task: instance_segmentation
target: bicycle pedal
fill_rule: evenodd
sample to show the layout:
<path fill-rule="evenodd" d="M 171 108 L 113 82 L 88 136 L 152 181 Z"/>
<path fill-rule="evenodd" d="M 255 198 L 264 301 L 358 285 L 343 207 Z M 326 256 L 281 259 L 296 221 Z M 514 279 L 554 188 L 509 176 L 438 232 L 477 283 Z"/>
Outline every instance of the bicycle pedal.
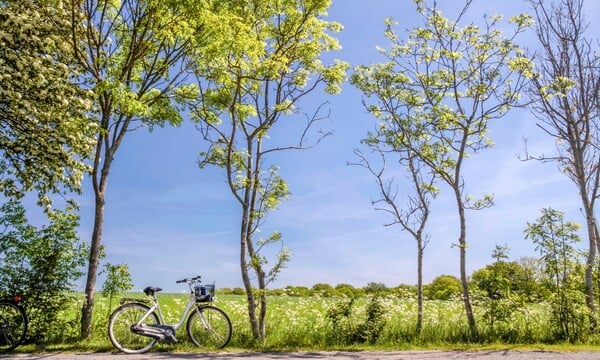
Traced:
<path fill-rule="evenodd" d="M 172 343 L 178 343 L 178 342 L 177 338 L 173 335 L 172 335 L 165 337 L 165 341 Z"/>

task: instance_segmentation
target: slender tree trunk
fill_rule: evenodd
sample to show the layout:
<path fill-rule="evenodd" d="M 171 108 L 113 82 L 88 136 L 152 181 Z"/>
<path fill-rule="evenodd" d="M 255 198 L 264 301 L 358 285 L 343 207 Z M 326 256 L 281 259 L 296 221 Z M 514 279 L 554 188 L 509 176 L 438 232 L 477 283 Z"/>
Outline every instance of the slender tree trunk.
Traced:
<path fill-rule="evenodd" d="M 466 269 L 466 223 L 465 208 L 461 196 L 460 189 L 457 184 L 454 188 L 457 204 L 459 214 L 460 226 L 459 244 L 458 244 L 460 255 L 460 274 L 462 289 L 462 295 L 466 314 L 470 333 L 473 337 L 478 338 L 478 332 L 472 308 L 468 286 L 468 281 Z"/>
<path fill-rule="evenodd" d="M 244 206 L 240 236 L 240 264 L 243 283 L 245 288 L 248 302 L 248 314 L 252 332 L 254 339 L 258 339 L 260 335 L 256 314 L 256 301 L 250 278 L 248 263 L 247 259 L 248 253 L 249 233 L 249 220 L 248 209 Z"/>
<path fill-rule="evenodd" d="M 584 206 L 584 210 L 586 215 L 586 224 L 588 233 L 589 243 L 588 255 L 586 261 L 585 279 L 586 295 L 586 304 L 590 312 L 589 318 L 590 324 L 590 329 L 593 333 L 597 327 L 595 297 L 593 275 L 596 263 L 597 249 L 597 244 L 595 220 L 593 209 L 589 208 L 588 206 Z M 585 205 L 587 205 L 586 199 L 583 199 Z"/>
<path fill-rule="evenodd" d="M 423 276 L 422 272 L 423 264 L 423 254 L 424 252 L 422 244 L 422 240 L 419 238 L 417 242 L 418 250 L 418 257 L 417 262 L 418 260 L 417 268 L 418 266 L 417 293 L 418 309 L 416 329 L 417 334 L 420 334 L 422 329 L 423 315 Z"/>
<path fill-rule="evenodd" d="M 92 178 L 95 197 L 95 202 L 94 223 L 90 248 L 87 277 L 85 291 L 85 300 L 82 309 L 81 327 L 80 338 L 85 339 L 91 336 L 93 328 L 93 313 L 97 275 L 101 253 L 101 246 L 103 227 L 105 208 L 105 195 L 107 180 L 112 160 L 111 156 L 107 156 L 98 177 L 98 169 L 100 165 L 100 154 L 103 148 L 97 145 L 94 167 Z M 101 135 L 98 140 L 98 144 L 102 144 L 105 138 Z"/>
<path fill-rule="evenodd" d="M 267 303 L 266 288 L 265 279 L 265 275 L 261 268 L 258 275 L 259 285 L 259 302 L 260 306 L 259 311 L 259 333 L 260 339 L 264 341 L 266 338 L 266 325 Z"/>
<path fill-rule="evenodd" d="M 258 292 L 257 296 L 252 295 L 254 303 L 251 322 L 252 322 L 254 338 L 260 341 L 264 341 L 266 338 L 266 319 L 267 307 L 266 284 L 265 279 L 266 275 L 260 263 L 252 260 L 252 267 L 256 275 L 258 286 Z M 246 245 L 247 256 L 251 259 L 257 258 L 257 254 L 254 248 L 250 235 L 248 235 Z M 248 234 L 249 234 L 254 225 L 253 221 L 249 219 L 247 228 Z M 258 307 L 258 314 L 256 314 L 256 310 Z"/>
<path fill-rule="evenodd" d="M 593 274 L 596 261 L 597 247 L 597 242 L 594 209 L 594 201 L 593 197 L 595 192 L 593 191 L 591 195 L 587 193 L 585 163 L 582 147 L 580 142 L 572 141 L 571 145 L 574 167 L 575 181 L 577 185 L 582 203 L 585 217 L 588 236 L 588 242 L 589 246 L 586 261 L 585 278 L 586 302 L 589 312 L 590 329 L 593 333 L 597 326 L 596 315 L 596 309 L 594 295 L 594 287 Z"/>
<path fill-rule="evenodd" d="M 90 337 L 92 333 L 92 326 L 95 291 L 97 276 L 97 272 L 99 264 L 101 249 L 101 243 L 105 204 L 104 203 L 104 194 L 96 194 L 95 199 L 95 209 L 94 224 L 91 243 L 86 284 L 85 291 L 85 300 L 82 308 L 81 329 L 81 339 L 85 339 Z"/>

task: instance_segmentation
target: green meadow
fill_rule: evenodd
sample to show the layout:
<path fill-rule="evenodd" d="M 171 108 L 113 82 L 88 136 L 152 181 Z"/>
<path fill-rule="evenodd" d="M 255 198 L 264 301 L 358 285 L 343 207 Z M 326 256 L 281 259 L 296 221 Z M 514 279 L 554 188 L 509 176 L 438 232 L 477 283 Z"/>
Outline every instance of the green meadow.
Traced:
<path fill-rule="evenodd" d="M 468 338 L 468 330 L 462 301 L 458 300 L 426 300 L 424 304 L 423 327 L 420 333 L 416 332 L 417 306 L 416 299 L 394 295 L 364 296 L 352 300 L 348 298 L 311 296 L 302 297 L 286 296 L 269 296 L 269 305 L 266 342 L 258 344 L 253 341 L 247 315 L 247 303 L 245 297 L 240 295 L 218 295 L 214 304 L 224 310 L 230 317 L 233 327 L 233 338 L 226 349 L 230 351 L 255 350 L 290 350 L 377 349 L 386 350 L 500 347 L 545 348 L 553 346 L 590 348 L 600 344 L 600 338 L 590 338 L 577 344 L 553 342 L 548 308 L 544 303 L 530 304 L 511 314 L 509 318 L 492 322 L 486 319 L 486 308 L 480 304 L 475 306 L 481 333 L 477 341 Z M 93 336 L 84 342 L 77 341 L 79 317 L 82 301 L 81 296 L 71 301 L 71 305 L 60 317 L 73 326 L 58 328 L 53 341 L 47 343 L 45 350 L 110 351 L 114 350 L 107 336 L 108 318 L 112 310 L 118 306 L 118 298 L 110 303 L 108 299 L 98 295 L 95 310 Z M 178 322 L 187 301 L 187 294 L 160 294 L 159 298 L 166 322 L 173 324 Z M 178 344 L 157 344 L 153 351 L 201 351 L 188 342 L 183 325 L 177 332 Z M 35 345 L 26 345 L 19 348 L 19 352 L 35 350 Z M 125 295 L 129 297 L 145 297 L 141 292 Z"/>

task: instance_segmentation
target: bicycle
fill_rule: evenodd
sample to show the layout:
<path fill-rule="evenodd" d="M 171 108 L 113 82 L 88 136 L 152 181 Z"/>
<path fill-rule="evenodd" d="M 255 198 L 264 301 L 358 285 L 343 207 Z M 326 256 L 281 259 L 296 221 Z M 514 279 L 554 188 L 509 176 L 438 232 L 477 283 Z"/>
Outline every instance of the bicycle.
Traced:
<path fill-rule="evenodd" d="M 0 352 L 8 352 L 13 350 L 23 342 L 26 337 L 29 319 L 25 310 L 22 304 L 23 299 L 21 296 L 13 295 L 15 296 L 5 297 L 0 299 Z"/>
<path fill-rule="evenodd" d="M 186 330 L 188 338 L 194 345 L 204 347 L 208 349 L 219 349 L 225 347 L 231 339 L 232 333 L 232 326 L 228 315 L 221 309 L 213 305 L 215 285 L 201 285 L 200 276 L 175 281 L 178 283 L 186 283 L 190 290 L 188 302 L 179 322 L 175 324 L 165 324 L 157 295 L 162 289 L 155 287 L 147 287 L 142 291 L 153 299 L 148 300 L 131 298 L 121 298 L 119 307 L 111 314 L 109 320 L 108 333 L 111 343 L 119 350 L 126 353 L 135 354 L 144 353 L 150 350 L 158 340 L 173 343 L 178 343 L 175 333 L 184 323 L 187 317 Z"/>

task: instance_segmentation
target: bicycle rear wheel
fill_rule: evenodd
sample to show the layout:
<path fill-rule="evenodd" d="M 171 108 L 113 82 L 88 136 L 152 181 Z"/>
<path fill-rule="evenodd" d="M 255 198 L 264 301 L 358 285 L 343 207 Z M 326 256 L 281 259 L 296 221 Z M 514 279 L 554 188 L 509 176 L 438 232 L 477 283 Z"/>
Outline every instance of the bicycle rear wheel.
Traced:
<path fill-rule="evenodd" d="M 225 347 L 231 339 L 232 331 L 231 321 L 225 312 L 218 308 L 213 306 L 208 305 L 206 306 L 197 306 L 191 313 L 188 319 L 186 328 L 189 339 L 197 346 L 203 347 L 209 349 L 219 349 Z"/>
<path fill-rule="evenodd" d="M 22 343 L 26 335 L 27 329 L 27 318 L 22 308 L 10 302 L 0 302 L 0 352 L 7 352 L 13 350 Z"/>
<path fill-rule="evenodd" d="M 157 340 L 153 338 L 137 334 L 132 331 L 132 326 L 138 322 L 151 308 L 141 303 L 126 303 L 117 308 L 110 317 L 109 322 L 108 334 L 111 342 L 117 349 L 125 353 L 136 354 L 147 352 L 153 347 Z M 145 320 L 145 324 L 159 324 L 158 316 L 152 312 L 149 317 Z"/>

